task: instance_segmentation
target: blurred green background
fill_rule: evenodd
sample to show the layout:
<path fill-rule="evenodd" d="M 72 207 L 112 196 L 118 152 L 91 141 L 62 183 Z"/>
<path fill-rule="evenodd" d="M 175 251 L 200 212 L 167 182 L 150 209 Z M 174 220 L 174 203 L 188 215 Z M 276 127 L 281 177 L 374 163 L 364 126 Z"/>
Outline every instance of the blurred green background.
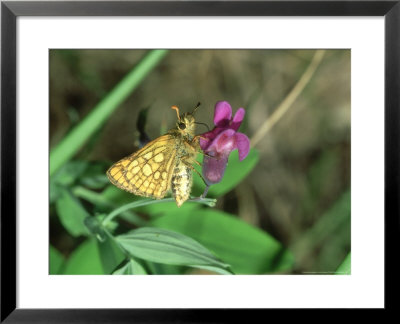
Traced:
<path fill-rule="evenodd" d="M 250 255 L 236 255 L 238 268 L 244 263 L 257 263 L 258 270 L 243 265 L 241 273 L 334 273 L 350 253 L 350 123 L 350 50 L 326 50 L 321 62 L 309 82 L 283 116 L 253 147 L 258 153 L 258 161 L 252 170 L 237 186 L 218 198 L 217 205 L 213 208 L 250 225 L 251 231 L 240 230 L 245 237 L 266 233 L 291 253 L 293 259 L 289 266 L 269 271 L 263 270 L 263 260 L 249 260 Z M 197 121 L 206 123 L 212 128 L 215 103 L 220 100 L 227 100 L 235 111 L 240 107 L 246 108 L 246 118 L 239 131 L 245 133 L 251 139 L 289 94 L 313 59 L 316 50 L 171 50 L 109 117 L 88 141 L 82 141 L 81 147 L 67 167 L 76 170 L 84 163 L 90 164 L 89 174 L 77 175 L 80 179 L 79 189 L 70 185 L 74 200 L 79 200 L 77 213 L 105 212 L 93 200 L 83 199 L 79 192 L 83 188 L 90 188 L 94 194 L 107 193 L 114 205 L 104 209 L 109 211 L 136 198 L 108 185 L 104 172 L 114 162 L 134 152 L 137 148 L 137 119 L 140 111 L 148 107 L 146 130 L 151 139 L 155 138 L 175 125 L 177 115 L 170 109 L 171 105 L 178 105 L 182 112 L 191 111 L 198 102 L 202 103 L 196 114 Z M 146 54 L 147 50 L 50 50 L 50 149 L 54 148 L 67 136 Z M 71 233 L 60 214 L 71 208 L 62 192 L 53 186 L 51 190 L 50 221 L 50 273 L 74 273 L 67 261 L 85 265 L 84 253 L 97 255 L 96 245 L 81 232 Z M 159 210 L 153 225 L 167 228 L 168 215 Z M 213 225 L 210 229 L 221 242 L 228 239 L 229 233 L 221 232 Z M 203 242 L 199 235 L 198 240 L 213 251 L 218 251 L 218 242 Z M 136 216 L 145 221 L 152 217 L 142 210 Z M 62 183 L 69 185 L 77 181 L 61 175 Z M 81 269 L 75 273 L 95 273 L 91 264 L 87 272 Z M 198 134 L 207 131 L 205 127 L 198 125 Z M 206 216 L 197 216 L 193 213 L 193 223 Z M 240 245 L 241 237 L 229 237 Z M 199 214 L 213 216 L 211 209 Z M 125 228 L 135 228 L 126 220 Z M 204 273 L 196 269 L 190 273 Z"/>

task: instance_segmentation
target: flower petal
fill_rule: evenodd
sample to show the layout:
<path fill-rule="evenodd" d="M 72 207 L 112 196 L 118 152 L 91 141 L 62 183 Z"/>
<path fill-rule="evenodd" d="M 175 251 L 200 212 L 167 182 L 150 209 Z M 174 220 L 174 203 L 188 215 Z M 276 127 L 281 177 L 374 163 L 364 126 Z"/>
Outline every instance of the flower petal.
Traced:
<path fill-rule="evenodd" d="M 232 129 L 226 129 L 216 136 L 210 145 L 208 146 L 207 151 L 212 151 L 217 152 L 219 153 L 224 152 L 229 155 L 229 153 L 233 150 L 237 148 L 235 134 L 236 132 Z"/>
<path fill-rule="evenodd" d="M 245 109 L 243 108 L 239 108 L 237 112 L 236 112 L 232 122 L 230 128 L 234 129 L 236 131 L 238 130 L 244 118 L 245 114 Z"/>
<path fill-rule="evenodd" d="M 203 151 L 206 150 L 207 150 L 208 147 L 218 134 L 222 132 L 224 130 L 223 128 L 215 127 L 214 129 L 208 132 L 201 134 L 200 141 L 200 146 Z"/>
<path fill-rule="evenodd" d="M 208 133 L 201 134 L 201 136 L 199 142 L 200 146 L 202 150 L 206 150 L 212 141 L 213 137 L 212 132 L 206 132 Z"/>
<path fill-rule="evenodd" d="M 229 125 L 229 123 L 232 117 L 232 109 L 230 105 L 227 101 L 220 101 L 215 104 L 214 118 L 214 124 L 219 127 L 223 127 Z"/>
<path fill-rule="evenodd" d="M 199 141 L 200 146 L 203 151 L 206 150 L 210 142 L 211 141 L 207 138 L 205 138 L 201 137 Z M 203 137 L 206 134 L 202 134 Z"/>
<path fill-rule="evenodd" d="M 236 141 L 236 145 L 238 149 L 239 156 L 239 160 L 242 161 L 248 155 L 250 148 L 250 143 L 249 139 L 245 134 L 241 133 L 236 133 L 235 136 Z"/>
<path fill-rule="evenodd" d="M 203 160 L 203 164 L 202 171 L 204 179 L 208 185 L 210 185 L 218 183 L 222 180 L 226 167 L 228 160 L 228 156 L 224 155 L 219 155 L 221 156 L 211 157 L 205 156 Z"/>

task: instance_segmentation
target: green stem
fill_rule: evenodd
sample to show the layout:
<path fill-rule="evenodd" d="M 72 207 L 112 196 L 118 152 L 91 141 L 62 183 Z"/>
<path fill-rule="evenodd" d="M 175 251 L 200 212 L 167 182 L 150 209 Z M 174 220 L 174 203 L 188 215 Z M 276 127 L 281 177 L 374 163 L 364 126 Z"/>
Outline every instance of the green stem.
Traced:
<path fill-rule="evenodd" d="M 109 222 L 114 218 L 120 214 L 130 209 L 131 209 L 148 205 L 169 202 L 174 202 L 176 201 L 172 198 L 163 198 L 165 199 L 156 200 L 152 199 L 148 199 L 137 201 L 127 204 L 116 209 L 106 216 L 103 220 L 103 225 L 107 224 Z M 215 206 L 216 199 L 202 198 L 201 199 L 197 198 L 186 200 L 205 204 L 211 207 Z"/>
<path fill-rule="evenodd" d="M 83 143 L 103 125 L 108 118 L 115 110 L 137 87 L 141 82 L 149 73 L 161 60 L 167 54 L 168 50 L 152 50 L 140 61 L 138 65 L 133 68 L 101 102 L 74 128 L 67 135 L 50 153 L 50 176 L 54 174 L 61 166 L 72 158 L 81 147 Z"/>
<path fill-rule="evenodd" d="M 116 207 L 113 203 L 107 200 L 100 194 L 92 191 L 80 186 L 77 186 L 72 189 L 73 194 L 77 197 L 81 198 L 91 203 L 96 206 L 101 206 L 112 209 Z M 133 212 L 126 212 L 120 213 L 125 216 L 125 219 L 134 224 L 138 226 L 143 226 L 147 225 L 147 222 Z"/>
<path fill-rule="evenodd" d="M 93 204 L 93 205 L 106 207 L 110 208 L 114 208 L 115 207 L 112 203 L 105 199 L 102 195 L 98 193 L 81 186 L 77 186 L 72 189 L 72 193 L 77 197 L 81 198 Z"/>

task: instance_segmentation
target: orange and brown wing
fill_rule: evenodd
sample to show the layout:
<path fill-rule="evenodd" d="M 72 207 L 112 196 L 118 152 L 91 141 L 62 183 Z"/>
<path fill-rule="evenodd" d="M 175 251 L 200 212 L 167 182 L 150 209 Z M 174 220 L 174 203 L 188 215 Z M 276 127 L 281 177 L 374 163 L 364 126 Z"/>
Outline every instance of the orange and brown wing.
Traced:
<path fill-rule="evenodd" d="M 175 144 L 175 138 L 168 133 L 152 141 L 138 151 L 112 165 L 107 172 L 107 176 L 113 184 L 122 189 L 137 195 L 156 198 L 157 199 L 163 198 L 170 188 L 171 184 L 171 176 L 174 168 L 176 155 Z"/>

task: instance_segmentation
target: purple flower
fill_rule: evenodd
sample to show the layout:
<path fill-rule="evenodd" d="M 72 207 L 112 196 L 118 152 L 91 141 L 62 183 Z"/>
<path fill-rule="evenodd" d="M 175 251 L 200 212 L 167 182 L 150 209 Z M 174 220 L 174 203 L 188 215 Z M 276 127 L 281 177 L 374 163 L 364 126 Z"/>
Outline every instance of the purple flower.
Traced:
<path fill-rule="evenodd" d="M 229 155 L 233 150 L 238 149 L 239 155 L 239 160 L 241 161 L 248 155 L 250 147 L 250 142 L 248 138 L 245 134 L 237 132 L 244 118 L 245 112 L 245 108 L 239 108 L 232 120 L 232 109 L 230 105 L 227 101 L 220 101 L 216 103 L 214 115 L 214 129 L 201 135 L 200 140 L 201 149 L 207 154 L 204 157 L 202 170 L 203 176 L 208 185 L 219 183 L 223 177 L 228 160 Z"/>

